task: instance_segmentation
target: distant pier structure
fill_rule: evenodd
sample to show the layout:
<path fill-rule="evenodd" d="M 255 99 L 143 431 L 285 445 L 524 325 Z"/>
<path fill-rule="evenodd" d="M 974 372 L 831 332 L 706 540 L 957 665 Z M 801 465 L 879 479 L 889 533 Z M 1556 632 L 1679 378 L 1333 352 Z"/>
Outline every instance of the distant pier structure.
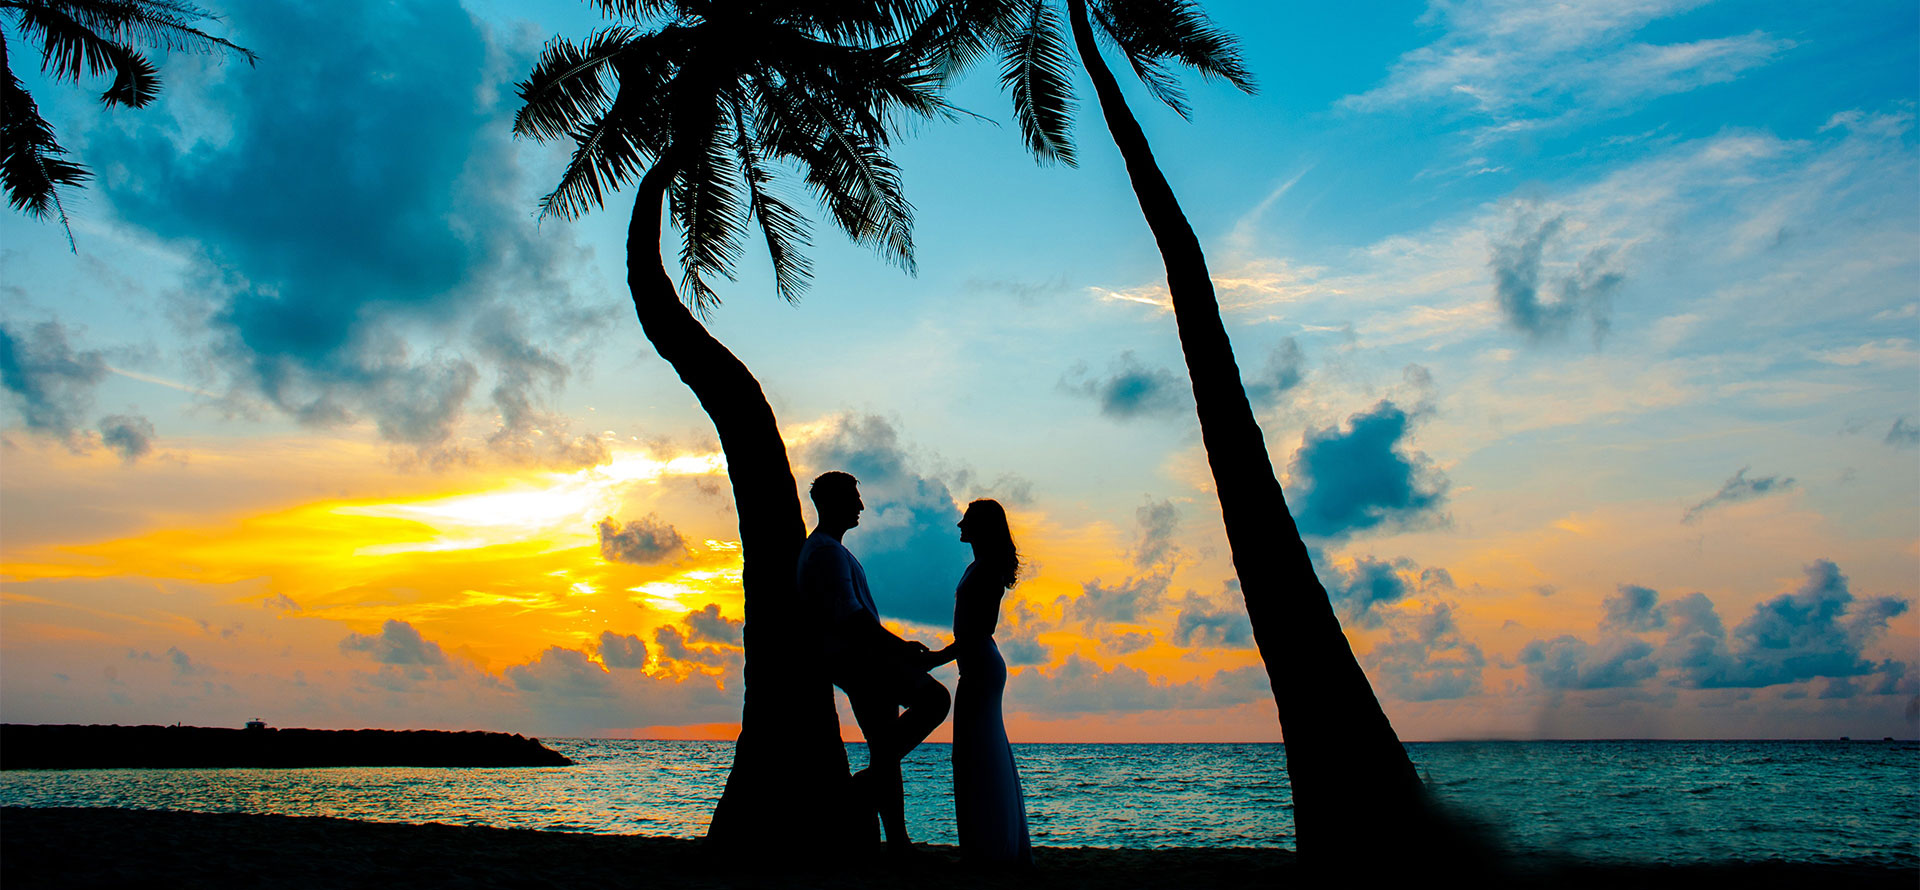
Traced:
<path fill-rule="evenodd" d="M 245 729 L 249 731 L 265 731 L 268 727 L 267 723 L 257 716 L 245 722 Z"/>

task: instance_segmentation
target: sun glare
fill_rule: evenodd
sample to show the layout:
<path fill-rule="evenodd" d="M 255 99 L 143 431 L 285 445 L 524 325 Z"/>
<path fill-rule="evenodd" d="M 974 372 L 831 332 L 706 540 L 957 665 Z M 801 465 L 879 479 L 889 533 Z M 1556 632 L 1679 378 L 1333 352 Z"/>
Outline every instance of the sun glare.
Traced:
<path fill-rule="evenodd" d="M 712 475 L 724 472 L 724 461 L 718 452 L 657 460 L 643 452 L 617 452 L 609 463 L 568 473 L 546 473 L 531 481 L 517 481 L 500 490 L 399 502 L 354 504 L 337 507 L 331 512 L 342 515 L 399 519 L 418 523 L 438 533 L 431 539 L 376 544 L 356 551 L 356 555 L 378 555 L 472 549 L 533 540 L 576 542 L 589 536 L 595 522 L 616 512 L 627 489 L 637 483 L 654 482 L 669 476 Z"/>

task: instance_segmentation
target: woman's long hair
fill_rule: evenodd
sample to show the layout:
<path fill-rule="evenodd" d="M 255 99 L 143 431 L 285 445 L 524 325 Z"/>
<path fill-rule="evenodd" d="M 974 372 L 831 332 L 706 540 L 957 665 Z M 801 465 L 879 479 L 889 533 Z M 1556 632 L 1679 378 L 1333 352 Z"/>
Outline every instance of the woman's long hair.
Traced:
<path fill-rule="evenodd" d="M 968 535 L 978 554 L 977 562 L 981 570 L 988 572 L 1005 588 L 1011 588 L 1016 583 L 1020 566 L 1019 556 L 1011 536 L 1006 513 L 997 501 L 990 499 L 978 499 L 969 504 L 964 517 L 968 524 Z"/>

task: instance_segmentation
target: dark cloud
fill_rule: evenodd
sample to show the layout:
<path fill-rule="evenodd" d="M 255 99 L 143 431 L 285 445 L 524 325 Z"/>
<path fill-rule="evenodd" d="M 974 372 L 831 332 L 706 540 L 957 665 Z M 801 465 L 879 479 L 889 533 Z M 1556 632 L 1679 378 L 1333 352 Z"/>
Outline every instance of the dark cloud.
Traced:
<path fill-rule="evenodd" d="M 1416 565 L 1407 559 L 1379 560 L 1367 555 L 1355 558 L 1352 567 L 1336 567 L 1325 585 L 1330 599 L 1343 621 L 1362 627 L 1379 627 L 1383 619 L 1379 607 L 1389 606 L 1404 599 L 1412 592 L 1412 588 L 1399 572 L 1413 570 Z"/>
<path fill-rule="evenodd" d="M 1033 306 L 1066 291 L 1069 283 L 1067 277 L 1063 274 L 1041 281 L 1029 281 L 1006 279 L 969 279 L 964 286 L 969 292 L 1006 294 L 1023 305 Z"/>
<path fill-rule="evenodd" d="M 1179 683 L 1156 682 L 1142 670 L 1122 664 L 1108 670 L 1077 654 L 1069 654 L 1060 667 L 1024 673 L 1008 689 L 1014 710 L 1063 715 L 1228 707 L 1271 696 L 1271 687 L 1263 668 L 1252 666 L 1219 672 L 1210 677 Z"/>
<path fill-rule="evenodd" d="M 610 668 L 643 668 L 647 662 L 648 652 L 644 642 L 634 635 L 621 635 L 608 631 L 602 631 L 599 636 L 597 649 L 601 662 Z"/>
<path fill-rule="evenodd" d="M 94 389 L 109 371 L 100 351 L 74 351 L 68 343 L 68 331 L 55 321 L 42 322 L 23 329 L 0 323 L 0 387 L 7 391 L 28 429 L 57 438 L 71 449 L 84 452 L 86 445 L 80 419 L 90 409 Z"/>
<path fill-rule="evenodd" d="M 1718 492 L 1689 507 L 1683 515 L 1682 522 L 1688 524 L 1695 523 L 1705 511 L 1721 505 L 1755 499 L 1790 489 L 1795 483 L 1795 479 L 1772 476 L 1750 479 L 1745 476 L 1750 468 L 1744 466 L 1725 482 Z"/>
<path fill-rule="evenodd" d="M 1920 447 L 1920 427 L 1910 423 L 1906 417 L 1896 418 L 1883 440 L 1886 444 L 1899 448 L 1911 448 Z"/>
<path fill-rule="evenodd" d="M 301 606 L 284 593 L 280 593 L 263 601 L 263 606 L 270 610 L 284 612 L 297 612 L 302 610 Z"/>
<path fill-rule="evenodd" d="M 1615 594 L 1608 597 L 1603 604 L 1605 616 L 1600 627 L 1606 629 L 1633 632 L 1651 631 L 1665 626 L 1667 618 L 1666 613 L 1658 607 L 1658 593 L 1652 589 L 1636 585 L 1620 585 Z"/>
<path fill-rule="evenodd" d="M 1806 567 L 1807 580 L 1797 589 L 1758 604 L 1751 616 L 1734 628 L 1731 638 L 1736 674 L 1748 686 L 1766 686 L 1819 677 L 1846 677 L 1870 674 L 1877 667 L 1862 656 L 1862 649 L 1885 631 L 1891 619 L 1908 611 L 1908 602 L 1892 597 L 1878 597 L 1857 601 L 1849 591 L 1847 579 L 1832 561 L 1818 560 Z"/>
<path fill-rule="evenodd" d="M 1140 529 L 1140 537 L 1129 555 L 1135 566 L 1142 569 L 1147 569 L 1167 563 L 1179 552 L 1172 540 L 1178 526 L 1178 512 L 1170 500 L 1163 500 L 1142 505 L 1136 512 L 1136 519 Z"/>
<path fill-rule="evenodd" d="M 1083 622 L 1088 626 L 1113 622 L 1136 624 L 1161 608 L 1165 601 L 1170 577 L 1165 574 L 1153 574 L 1130 579 L 1108 587 L 1098 579 L 1083 584 L 1083 594 L 1065 602 L 1062 620 L 1069 622 Z"/>
<path fill-rule="evenodd" d="M 1549 690 L 1583 690 L 1635 687 L 1656 674 L 1660 666 L 1653 658 L 1654 648 L 1636 637 L 1616 636 L 1606 637 L 1597 646 L 1570 635 L 1564 635 L 1549 641 L 1532 640 L 1522 648 L 1518 659 L 1536 685 Z"/>
<path fill-rule="evenodd" d="M 689 641 L 739 647 L 743 642 L 743 621 L 722 617 L 717 604 L 710 603 L 700 610 L 690 611 L 685 617 Z"/>
<path fill-rule="evenodd" d="M 608 698 L 614 695 L 613 677 L 605 667 L 590 660 L 585 652 L 552 645 L 528 664 L 511 666 L 504 671 L 504 678 L 517 690 L 562 698 Z"/>
<path fill-rule="evenodd" d="M 604 560 L 640 565 L 655 564 L 672 561 L 686 552 L 686 541 L 672 525 L 661 521 L 654 513 L 640 519 L 631 521 L 623 527 L 612 517 L 603 518 L 596 526 L 601 554 Z"/>
<path fill-rule="evenodd" d="M 1596 248 L 1582 258 L 1573 272 L 1549 281 L 1543 270 L 1543 258 L 1548 246 L 1564 229 L 1565 217 L 1556 217 L 1536 225 L 1523 217 L 1507 240 L 1494 243 L 1489 263 L 1493 274 L 1495 303 L 1508 324 L 1536 342 L 1564 334 L 1573 320 L 1583 314 L 1591 320 L 1593 338 L 1597 344 L 1609 330 L 1611 297 L 1625 279 L 1614 267 L 1612 248 Z M 1557 290 L 1557 299 L 1543 300 L 1543 291 Z"/>
<path fill-rule="evenodd" d="M 1384 399 L 1367 411 L 1350 416 L 1345 431 L 1336 426 L 1306 432 L 1288 467 L 1294 486 L 1291 499 L 1294 517 L 1302 533 L 1324 537 L 1336 537 L 1379 527 L 1411 527 L 1437 518 L 1448 483 L 1423 453 L 1402 451 L 1411 417 L 1392 402 Z"/>
<path fill-rule="evenodd" d="M 1453 618 L 1450 604 L 1436 604 L 1410 620 L 1389 624 L 1389 639 L 1376 645 L 1363 659 L 1370 676 L 1382 683 L 1387 693 L 1403 701 L 1429 701 L 1459 699 L 1482 692 L 1482 673 L 1487 660 L 1478 646 L 1464 638 Z"/>
<path fill-rule="evenodd" d="M 211 668 L 203 664 L 196 664 L 188 654 L 176 647 L 170 647 L 166 654 L 176 676 L 181 678 L 206 675 L 213 673 Z"/>
<path fill-rule="evenodd" d="M 677 662 L 698 664 L 713 667 L 723 667 L 737 659 L 739 655 L 717 647 L 707 646 L 696 648 L 688 645 L 689 639 L 681 633 L 679 629 L 671 626 L 660 626 L 655 633 L 655 643 L 661 658 Z"/>
<path fill-rule="evenodd" d="M 537 189 L 518 170 L 508 122 L 516 97 L 499 87 L 527 63 L 534 45 L 499 46 L 455 0 L 425 0 L 400 6 L 369 0 L 349 0 L 324 6 L 268 3 L 236 23 L 261 65 L 210 84 L 201 90 L 231 121 L 222 141 L 199 141 L 182 150 L 170 128 L 158 121 L 95 134 L 90 149 L 125 163 L 110 198 L 125 220 L 200 251 L 193 287 L 210 295 L 204 321 L 213 333 L 212 352 L 242 402 L 260 400 L 308 424 L 328 425 L 371 416 L 383 438 L 427 453 L 444 451 L 483 373 L 457 341 L 466 322 L 509 300 L 545 308 L 571 306 L 570 277 L 562 273 L 564 228 L 536 232 L 529 205 Z M 473 355 L 499 361 L 496 398 L 514 412 L 526 394 L 563 376 L 551 366 L 536 369 L 500 354 L 484 329 L 474 332 Z M 411 344 L 420 336 L 438 345 L 423 351 Z"/>
<path fill-rule="evenodd" d="M 1114 655 L 1125 656 L 1145 649 L 1153 643 L 1153 637 L 1150 633 L 1122 632 L 1102 640 L 1103 648 Z"/>
<path fill-rule="evenodd" d="M 1050 651 L 1034 637 L 1019 633 L 1001 634 L 1004 638 L 996 642 L 1004 659 L 1010 667 L 1045 665 L 1051 661 Z"/>
<path fill-rule="evenodd" d="M 446 664 L 446 655 L 438 644 L 427 640 L 408 622 L 388 619 L 378 634 L 367 635 L 352 633 L 339 644 L 343 652 L 368 652 L 377 663 L 402 666 L 436 666 Z"/>
<path fill-rule="evenodd" d="M 1025 601 L 1018 601 L 1009 617 L 1009 621 L 1002 623 L 997 632 L 997 644 L 1009 667 L 1044 665 L 1051 661 L 1050 653 L 1046 646 L 1038 641 L 1038 635 L 1044 628 L 1036 609 Z"/>
<path fill-rule="evenodd" d="M 1060 388 L 1067 392 L 1095 399 L 1103 415 L 1122 420 L 1148 416 L 1166 416 L 1182 413 L 1189 401 L 1189 388 L 1179 376 L 1166 368 L 1150 368 L 1142 364 L 1132 350 L 1121 353 L 1109 366 L 1108 376 L 1103 379 L 1083 379 L 1089 371 L 1084 363 L 1076 365 L 1059 382 Z"/>
<path fill-rule="evenodd" d="M 152 451 L 152 443 L 155 436 L 155 427 L 146 417 L 137 415 L 111 415 L 100 420 L 100 433 L 102 444 L 120 456 L 124 462 L 131 464 Z"/>
<path fill-rule="evenodd" d="M 1171 639 L 1177 645 L 1198 648 L 1248 648 L 1254 644 L 1250 621 L 1242 604 L 1236 601 L 1217 611 L 1211 602 L 1190 591 L 1180 604 Z"/>
<path fill-rule="evenodd" d="M 1256 404 L 1273 404 L 1304 381 L 1304 356 L 1296 340 L 1290 336 L 1278 342 L 1268 355 L 1260 373 L 1250 380 L 1243 381 L 1247 397 Z"/>
<path fill-rule="evenodd" d="M 1864 650 L 1885 633 L 1892 619 L 1908 611 L 1909 603 L 1896 597 L 1854 598 L 1846 578 L 1832 561 L 1818 560 L 1806 567 L 1806 580 L 1800 587 L 1757 604 L 1752 614 L 1729 633 L 1710 599 L 1697 592 L 1663 603 L 1652 589 L 1627 584 L 1607 600 L 1598 645 L 1571 636 L 1529 643 L 1520 656 L 1537 682 L 1549 689 L 1587 689 L 1637 685 L 1665 669 L 1670 685 L 1707 689 L 1750 689 L 1823 679 L 1839 681 L 1879 678 L 1868 687 L 1851 682 L 1829 682 L 1827 696 L 1864 690 L 1878 695 L 1911 691 L 1906 662 L 1868 659 Z M 1657 648 L 1642 635 L 1661 635 Z"/>
<path fill-rule="evenodd" d="M 972 470 L 962 469 L 951 474 L 950 483 L 951 490 L 967 492 L 966 499 L 970 501 L 976 499 L 991 498 L 1008 507 L 1020 507 L 1032 504 L 1034 483 L 1030 480 L 1013 473 L 1001 474 L 990 483 L 981 483 Z"/>
<path fill-rule="evenodd" d="M 857 528 L 846 534 L 845 545 L 861 561 L 880 611 L 887 616 L 925 624 L 947 625 L 951 620 L 954 586 L 971 557 L 969 547 L 959 542 L 956 525 L 961 515 L 946 481 L 917 471 L 891 423 L 874 415 L 848 415 L 835 419 L 830 429 L 796 450 L 797 462 L 816 475 L 833 469 L 851 473 L 858 479 L 866 509 Z"/>
<path fill-rule="evenodd" d="M 476 353 L 497 369 L 497 381 L 490 394 L 499 419 L 499 427 L 486 441 L 491 450 L 521 462 L 589 466 L 605 462 L 609 458 L 605 443 L 595 437 L 568 435 L 569 419 L 543 407 L 570 377 L 571 367 L 557 355 L 531 341 L 528 325 L 520 312 L 510 307 L 497 307 L 483 314 L 471 329 Z"/>

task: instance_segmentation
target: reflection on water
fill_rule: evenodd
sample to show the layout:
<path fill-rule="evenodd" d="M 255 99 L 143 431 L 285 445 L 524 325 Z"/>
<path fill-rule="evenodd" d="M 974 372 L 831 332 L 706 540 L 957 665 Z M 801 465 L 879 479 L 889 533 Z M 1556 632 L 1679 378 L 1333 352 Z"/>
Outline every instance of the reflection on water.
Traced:
<path fill-rule="evenodd" d="M 1500 826 L 1511 844 L 1525 850 L 1556 850 L 1588 858 L 1663 861 L 1744 859 L 1857 860 L 1920 866 L 1920 746 L 1903 743 L 1719 742 L 1414 743 L 1408 750 L 1441 797 Z M 0 772 L 0 804 L 33 806 L 105 806 L 333 816 L 357 819 L 691 837 L 702 835 L 731 763 L 732 743 L 599 740 L 547 740 L 578 765 L 558 768 L 374 768 L 189 770 L 19 771 Z M 1196 744 L 1192 745 L 1016 745 L 1034 841 L 1042 845 L 1131 847 L 1292 846 L 1291 798 L 1281 745 Z M 917 840 L 955 842 L 947 745 L 925 745 L 906 763 L 910 826 Z M 855 768 L 865 764 L 864 746 L 849 749 Z"/>

